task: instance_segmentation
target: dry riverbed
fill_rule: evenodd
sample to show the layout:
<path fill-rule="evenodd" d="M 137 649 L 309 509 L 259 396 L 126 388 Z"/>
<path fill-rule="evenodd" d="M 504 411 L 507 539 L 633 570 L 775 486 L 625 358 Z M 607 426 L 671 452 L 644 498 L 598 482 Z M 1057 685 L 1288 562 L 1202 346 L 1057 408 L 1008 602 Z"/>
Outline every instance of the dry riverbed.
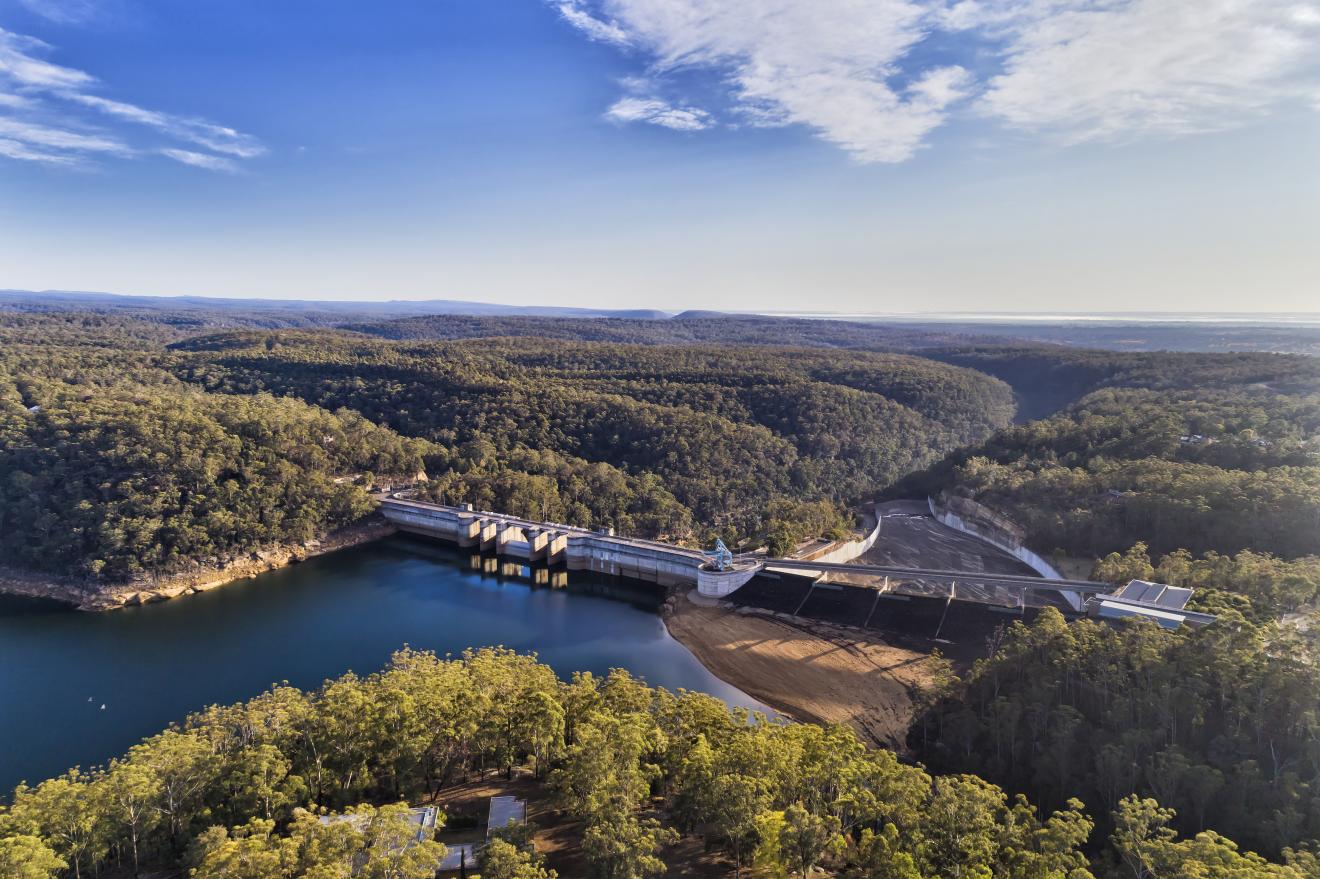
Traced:
<path fill-rule="evenodd" d="M 671 634 L 684 645 L 716 676 L 796 720 L 849 724 L 868 742 L 902 751 L 916 695 L 931 682 L 931 665 L 926 654 L 890 644 L 874 633 L 748 608 L 735 608 L 723 602 L 711 603 L 679 594 L 670 603 L 665 620 Z"/>

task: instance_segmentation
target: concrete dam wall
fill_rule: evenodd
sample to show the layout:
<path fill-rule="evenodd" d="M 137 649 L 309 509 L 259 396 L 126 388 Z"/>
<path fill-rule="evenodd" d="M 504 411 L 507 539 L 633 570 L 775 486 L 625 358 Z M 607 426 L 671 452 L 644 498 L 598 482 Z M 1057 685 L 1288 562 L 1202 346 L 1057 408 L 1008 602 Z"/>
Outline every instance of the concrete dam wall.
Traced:
<path fill-rule="evenodd" d="M 565 564 L 569 570 L 584 570 L 656 583 L 663 586 L 696 586 L 701 595 L 722 598 L 737 590 L 763 570 L 766 560 L 754 557 L 740 557 L 726 570 L 716 570 L 710 563 L 712 558 L 698 550 L 553 523 L 535 522 L 506 515 L 413 500 L 396 494 L 381 500 L 380 514 L 401 531 L 443 540 L 509 558 Z M 818 554 L 821 561 L 840 563 L 850 561 L 871 548 L 880 532 L 879 520 L 870 533 L 856 540 L 833 542 Z"/>
<path fill-rule="evenodd" d="M 411 500 L 396 496 L 381 500 L 380 513 L 401 531 L 439 539 L 509 557 L 552 564 L 562 562 L 571 570 L 584 570 L 656 583 L 663 586 L 698 585 L 700 567 L 708 558 L 699 551 L 657 542 L 615 536 L 607 532 L 597 532 L 565 525 L 535 522 L 505 515 Z"/>

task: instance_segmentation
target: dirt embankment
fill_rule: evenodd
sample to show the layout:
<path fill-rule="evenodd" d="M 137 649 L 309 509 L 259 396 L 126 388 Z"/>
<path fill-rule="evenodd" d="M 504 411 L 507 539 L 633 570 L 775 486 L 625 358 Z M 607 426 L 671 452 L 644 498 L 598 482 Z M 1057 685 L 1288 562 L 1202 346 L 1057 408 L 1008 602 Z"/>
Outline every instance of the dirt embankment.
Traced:
<path fill-rule="evenodd" d="M 684 595 L 677 595 L 664 618 L 671 634 L 688 648 L 716 676 L 792 718 L 803 721 L 848 723 L 867 741 L 902 752 L 918 692 L 930 683 L 932 670 L 926 654 L 887 643 L 874 633 L 747 608 L 734 608 L 725 603 L 699 605 Z"/>
<path fill-rule="evenodd" d="M 89 611 L 109 610 L 127 606 L 144 604 L 202 592 L 332 551 L 377 540 L 394 532 L 393 525 L 375 518 L 332 532 L 321 540 L 299 545 L 284 545 L 258 550 L 222 565 L 200 566 L 185 573 L 118 584 L 103 584 L 0 568 L 0 593 L 5 593 L 61 601 Z"/>

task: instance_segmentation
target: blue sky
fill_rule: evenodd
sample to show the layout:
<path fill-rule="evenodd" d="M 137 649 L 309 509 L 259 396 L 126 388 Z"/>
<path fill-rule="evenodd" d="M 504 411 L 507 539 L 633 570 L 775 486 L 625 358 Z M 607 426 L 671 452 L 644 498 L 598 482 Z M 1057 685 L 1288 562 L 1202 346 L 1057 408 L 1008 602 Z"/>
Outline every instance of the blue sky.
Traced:
<path fill-rule="evenodd" d="M 0 0 L 0 287 L 299 298 L 436 298 L 627 307 L 869 311 L 1010 310 L 1319 310 L 1320 296 L 1320 2 L 1310 0 L 483 0 L 370 3 L 290 0 Z"/>

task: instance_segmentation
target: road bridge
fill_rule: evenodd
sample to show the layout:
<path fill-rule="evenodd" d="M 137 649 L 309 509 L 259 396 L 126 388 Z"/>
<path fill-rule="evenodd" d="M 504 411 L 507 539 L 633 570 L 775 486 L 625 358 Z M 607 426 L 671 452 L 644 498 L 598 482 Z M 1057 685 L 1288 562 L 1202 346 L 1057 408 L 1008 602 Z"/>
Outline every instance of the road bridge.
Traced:
<path fill-rule="evenodd" d="M 809 573 L 814 572 L 823 577 L 833 573 L 850 575 L 912 579 L 945 582 L 974 582 L 1005 586 L 1020 586 L 1088 594 L 1098 594 L 1112 591 L 1112 584 L 1089 581 L 1062 579 L 1046 579 L 1039 576 L 965 571 L 953 571 L 906 567 L 829 563 L 774 558 L 765 560 L 764 565 L 767 570 Z"/>

